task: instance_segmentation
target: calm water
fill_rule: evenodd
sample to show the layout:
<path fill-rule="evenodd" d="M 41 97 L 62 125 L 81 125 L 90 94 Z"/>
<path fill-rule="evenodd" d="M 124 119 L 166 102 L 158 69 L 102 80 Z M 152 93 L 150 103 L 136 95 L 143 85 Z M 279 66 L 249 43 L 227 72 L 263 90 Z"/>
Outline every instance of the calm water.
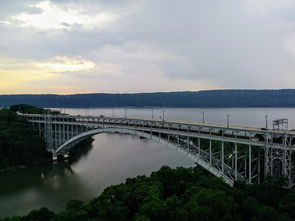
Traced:
<path fill-rule="evenodd" d="M 195 108 L 167 108 L 163 109 L 159 108 L 153 108 L 154 115 L 154 119 L 162 119 L 163 115 L 163 110 L 165 111 L 164 116 L 166 120 L 175 120 L 190 121 L 201 122 L 203 117 L 202 111 L 204 115 L 205 122 L 219 124 L 226 124 L 227 118 L 227 114 L 230 114 L 230 125 L 242 126 L 265 127 L 266 123 L 266 114 L 268 117 L 268 126 L 272 128 L 272 121 L 278 119 L 283 118 L 287 118 L 289 121 L 289 128 L 295 128 L 295 108 L 209 108 L 205 109 Z M 115 117 L 125 117 L 125 109 L 121 108 L 111 109 L 113 108 L 96 108 L 86 109 L 75 108 L 71 109 L 56 109 L 70 114 L 83 115 L 89 115 L 98 116 L 102 115 L 107 116 L 113 116 L 113 111 Z M 127 108 L 126 113 L 127 117 L 146 118 L 152 118 L 152 108 Z"/>
<path fill-rule="evenodd" d="M 194 165 L 194 163 L 182 155 L 175 151 L 146 140 L 141 140 L 136 137 L 125 135 L 100 134 L 95 136 L 92 149 L 78 160 L 70 165 L 66 163 L 50 166 L 46 166 L 26 169 L 8 174 L 0 174 L 0 217 L 17 214 L 24 214 L 33 209 L 45 206 L 56 211 L 63 210 L 66 202 L 71 199 L 89 200 L 101 193 L 106 186 L 123 182 L 128 177 L 145 174 L 149 174 L 158 169 L 163 165 L 168 165 L 172 167 L 181 166 L 189 167 Z M 267 113 L 270 123 L 272 119 L 283 118 L 289 118 L 289 128 L 295 128 L 295 108 L 255 108 L 215 109 L 198 109 L 190 108 L 176 109 L 172 108 L 166 109 L 165 118 L 169 120 L 202 121 L 202 111 L 205 111 L 205 121 L 213 123 L 224 124 L 226 121 L 226 115 L 230 113 L 230 124 L 235 125 L 265 127 L 265 116 Z M 109 116 L 113 116 L 113 109 L 63 109 L 66 113 L 73 114 L 102 115 Z M 151 109 L 141 109 L 127 108 L 127 117 L 151 117 L 152 112 Z M 125 110 L 123 109 L 114 109 L 115 116 L 125 116 Z M 162 115 L 162 109 L 154 109 L 154 118 L 160 118 Z"/>

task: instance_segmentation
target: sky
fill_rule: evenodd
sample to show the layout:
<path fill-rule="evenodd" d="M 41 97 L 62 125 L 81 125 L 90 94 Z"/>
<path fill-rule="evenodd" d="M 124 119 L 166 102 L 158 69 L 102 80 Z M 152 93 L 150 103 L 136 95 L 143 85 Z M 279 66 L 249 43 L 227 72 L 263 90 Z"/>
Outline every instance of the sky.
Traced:
<path fill-rule="evenodd" d="M 84 93 L 126 93 L 168 91 L 193 91 L 219 89 L 268 89 L 295 88 L 295 0 L 181 0 L 35 0 L 0 0 L 0 94 L 37 94 L 52 93 L 61 94 Z"/>

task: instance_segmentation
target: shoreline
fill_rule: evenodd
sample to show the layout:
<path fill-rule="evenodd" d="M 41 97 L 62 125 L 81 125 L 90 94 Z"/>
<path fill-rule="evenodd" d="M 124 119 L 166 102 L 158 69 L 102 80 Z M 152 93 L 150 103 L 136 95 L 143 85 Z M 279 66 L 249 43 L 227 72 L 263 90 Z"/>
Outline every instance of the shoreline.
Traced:
<path fill-rule="evenodd" d="M 48 165 L 53 164 L 54 161 L 52 160 L 50 161 L 40 163 L 36 163 L 29 165 L 24 165 L 10 166 L 5 168 L 1 168 L 0 171 L 0 175 L 2 174 L 6 174 L 15 172 L 29 168 L 38 166 L 43 165 Z"/>

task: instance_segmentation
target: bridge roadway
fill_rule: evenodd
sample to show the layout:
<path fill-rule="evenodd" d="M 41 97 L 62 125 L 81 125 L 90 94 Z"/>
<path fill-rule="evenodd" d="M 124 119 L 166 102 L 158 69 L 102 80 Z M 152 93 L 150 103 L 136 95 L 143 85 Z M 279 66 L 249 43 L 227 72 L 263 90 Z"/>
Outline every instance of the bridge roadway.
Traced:
<path fill-rule="evenodd" d="M 47 148 L 55 154 L 66 152 L 77 142 L 88 136 L 103 132 L 115 132 L 132 134 L 152 139 L 164 143 L 168 146 L 173 144 L 176 148 L 180 147 L 184 152 L 192 154 L 195 161 L 214 174 L 222 177 L 231 184 L 236 180 L 241 179 L 246 179 L 248 183 L 260 182 L 260 179 L 267 174 L 275 175 L 284 175 L 288 177 L 288 187 L 293 187 L 295 183 L 295 155 L 295 131 L 269 130 L 259 128 L 217 125 L 213 124 L 193 122 L 172 121 L 136 118 L 123 118 L 99 116 L 46 115 L 30 114 L 23 114 L 17 113 L 32 123 L 38 130 L 40 135 L 45 137 Z M 218 151 L 214 151 L 212 140 L 221 143 Z M 208 147 L 201 147 L 201 140 L 206 140 L 209 142 Z M 225 148 L 225 143 L 229 143 L 233 144 L 231 150 Z M 247 147 L 237 146 L 242 144 Z M 225 169 L 229 169 L 227 175 Z M 201 164 L 200 160 L 204 160 Z M 209 170 L 217 170 L 213 172 Z M 213 160 L 216 165 L 213 165 Z"/>
<path fill-rule="evenodd" d="M 198 137 L 207 139 L 218 140 L 228 142 L 237 142 L 242 144 L 246 144 L 258 146 L 263 146 L 270 145 L 282 149 L 286 149 L 295 148 L 295 131 L 289 130 L 276 130 L 260 128 L 236 126 L 232 126 L 228 127 L 224 125 L 219 125 L 215 124 L 194 122 L 174 121 L 161 121 L 153 119 L 135 118 L 118 118 L 98 116 L 84 116 L 76 115 L 78 116 L 68 115 L 45 115 L 31 114 L 25 116 L 29 121 L 31 120 L 37 123 L 42 123 L 46 122 L 46 116 L 50 116 L 50 120 L 51 124 L 75 125 L 78 123 L 90 126 L 122 126 L 125 128 L 146 130 L 151 128 L 159 132 L 168 132 L 174 134 L 180 134 L 184 136 Z M 282 138 L 280 139 L 274 139 L 276 138 Z"/>

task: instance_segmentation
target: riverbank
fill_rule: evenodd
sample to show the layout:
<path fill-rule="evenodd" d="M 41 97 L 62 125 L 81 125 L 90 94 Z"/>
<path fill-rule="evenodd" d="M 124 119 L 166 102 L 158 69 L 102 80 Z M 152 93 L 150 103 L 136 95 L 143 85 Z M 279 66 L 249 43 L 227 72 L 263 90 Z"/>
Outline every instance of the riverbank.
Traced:
<path fill-rule="evenodd" d="M 52 158 L 50 159 L 49 159 L 45 161 L 32 163 L 27 165 L 21 165 L 11 166 L 3 168 L 0 168 L 0 174 L 3 173 L 12 173 L 17 171 L 26 169 L 35 167 L 40 166 L 48 166 L 53 164 L 54 162 Z"/>
<path fill-rule="evenodd" d="M 69 158 L 63 160 L 69 160 L 68 161 L 71 163 L 75 162 L 81 157 L 84 155 L 85 155 L 90 151 L 92 147 L 92 142 L 95 140 L 91 137 L 89 137 L 79 143 L 70 150 L 69 154 Z M 12 173 L 21 170 L 38 166 L 46 166 L 50 165 L 55 162 L 57 162 L 58 163 L 64 161 L 62 160 L 54 161 L 52 159 L 44 162 L 38 162 L 28 165 L 23 165 L 11 166 L 3 168 L 0 168 L 0 174 L 7 173 Z"/>

